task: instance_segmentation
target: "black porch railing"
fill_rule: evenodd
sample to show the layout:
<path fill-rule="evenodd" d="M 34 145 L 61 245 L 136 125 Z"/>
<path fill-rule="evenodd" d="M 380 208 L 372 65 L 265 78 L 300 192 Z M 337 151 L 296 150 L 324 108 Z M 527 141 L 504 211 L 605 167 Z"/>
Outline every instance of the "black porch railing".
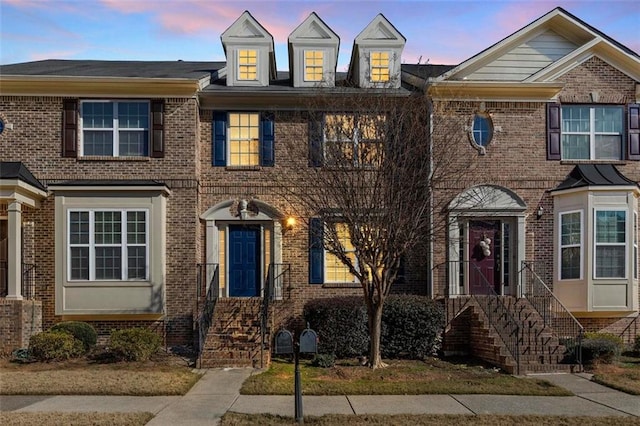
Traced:
<path fill-rule="evenodd" d="M 22 263 L 21 280 L 21 295 L 26 299 L 36 299 L 36 267 L 34 264 Z M 6 297 L 8 294 L 8 261 L 0 261 L 0 297 Z"/>
<path fill-rule="evenodd" d="M 263 292 L 261 311 L 261 367 L 263 369 L 264 351 L 267 346 L 267 335 L 266 331 L 268 326 L 270 308 L 272 300 L 279 300 L 284 298 L 285 293 L 290 297 L 290 274 L 291 268 L 290 264 L 272 263 L 269 266 Z"/>
<path fill-rule="evenodd" d="M 640 316 L 636 316 L 625 328 L 619 335 L 623 342 L 628 344 L 633 345 L 636 338 L 640 336 L 639 330 L 640 326 L 640 319 L 639 321 Z"/>
<path fill-rule="evenodd" d="M 219 264 L 206 263 L 197 265 L 196 309 L 197 315 L 196 324 L 198 333 L 197 350 L 198 358 L 201 364 L 202 353 L 207 334 L 212 322 L 216 303 L 219 297 Z"/>
<path fill-rule="evenodd" d="M 582 342 L 584 334 L 584 329 L 578 321 L 557 298 L 535 270 L 536 263 L 532 262 L 524 261 L 521 268 L 523 291 L 524 295 L 527 299 L 535 308 L 543 319 L 544 323 L 550 330 L 573 356 L 575 361 L 579 366 L 582 371 Z"/>
<path fill-rule="evenodd" d="M 473 288 L 480 294 L 469 294 L 468 296 L 475 300 L 478 305 L 482 309 L 488 320 L 491 327 L 497 332 L 514 361 L 516 369 L 516 374 L 520 374 L 520 353 L 521 331 L 520 324 L 513 315 L 511 310 L 495 290 L 494 284 L 490 283 L 475 264 L 467 261 L 450 261 L 449 265 L 448 277 L 455 272 L 459 284 L 464 284 L 464 276 L 477 282 L 468 282 L 469 288 Z M 466 303 L 461 303 L 462 308 Z"/>

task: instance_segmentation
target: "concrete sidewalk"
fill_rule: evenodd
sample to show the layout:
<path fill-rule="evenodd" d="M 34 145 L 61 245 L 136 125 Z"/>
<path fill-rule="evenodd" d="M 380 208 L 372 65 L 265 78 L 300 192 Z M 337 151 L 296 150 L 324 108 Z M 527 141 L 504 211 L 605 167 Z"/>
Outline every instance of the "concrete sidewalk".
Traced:
<path fill-rule="evenodd" d="M 303 410 L 305 415 L 342 414 L 510 414 L 533 414 L 581 416 L 640 416 L 640 396 L 632 396 L 591 382 L 586 374 L 549 374 L 535 376 L 563 387 L 573 392 L 575 396 L 565 397 L 516 396 L 512 395 L 399 395 L 303 396 Z M 227 411 L 246 413 L 268 413 L 294 417 L 294 396 L 260 396 L 240 395 L 239 390 L 243 381 L 259 370 L 241 369 L 210 369 L 185 396 L 134 397 L 110 396 L 0 396 L 0 410 L 24 412 L 50 411 L 116 412 L 146 411 L 156 415 L 147 425 L 161 426 L 218 424 L 220 417 Z"/>

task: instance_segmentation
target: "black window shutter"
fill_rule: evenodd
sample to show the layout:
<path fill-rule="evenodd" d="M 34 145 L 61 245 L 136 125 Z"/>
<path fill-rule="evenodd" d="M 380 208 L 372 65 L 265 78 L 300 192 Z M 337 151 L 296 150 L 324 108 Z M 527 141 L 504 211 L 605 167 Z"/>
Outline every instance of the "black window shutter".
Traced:
<path fill-rule="evenodd" d="M 321 114 L 311 114 L 309 117 L 309 127 L 308 131 L 309 137 L 309 166 L 314 167 L 321 167 L 323 163 L 323 145 L 322 147 L 324 122 Z"/>
<path fill-rule="evenodd" d="M 548 104 L 547 107 L 547 160 L 561 160 L 561 108 L 559 104 Z"/>
<path fill-rule="evenodd" d="M 74 99 L 72 100 L 65 100 L 63 103 L 63 118 L 62 141 L 62 157 L 77 157 L 77 143 L 78 123 L 77 119 L 78 109 L 78 101 Z"/>
<path fill-rule="evenodd" d="M 260 142 L 261 160 L 261 166 L 273 167 L 275 162 L 274 153 L 274 115 L 271 113 L 262 113 L 261 118 L 261 138 Z"/>
<path fill-rule="evenodd" d="M 324 281 L 324 253 L 323 244 L 324 222 L 319 218 L 311 218 L 309 222 L 309 282 L 312 284 L 322 284 Z"/>
<path fill-rule="evenodd" d="M 213 116 L 212 147 L 212 166 L 226 166 L 226 151 L 227 139 L 226 135 L 227 131 L 227 112 L 214 112 Z"/>
<path fill-rule="evenodd" d="M 627 131 L 628 135 L 627 158 L 629 160 L 640 161 L 640 104 L 629 104 L 628 107 Z"/>
<path fill-rule="evenodd" d="M 164 158 L 164 100 L 153 100 L 151 102 L 152 128 L 150 133 L 151 135 L 151 142 L 150 147 L 151 157 L 156 158 Z"/>

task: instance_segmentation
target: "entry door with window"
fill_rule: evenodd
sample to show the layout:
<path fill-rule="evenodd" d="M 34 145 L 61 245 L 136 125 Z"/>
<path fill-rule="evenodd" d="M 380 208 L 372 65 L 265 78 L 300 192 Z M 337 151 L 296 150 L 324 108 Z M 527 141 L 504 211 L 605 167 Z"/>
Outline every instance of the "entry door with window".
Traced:
<path fill-rule="evenodd" d="M 501 237 L 500 233 L 501 225 L 501 221 L 469 221 L 469 251 L 468 255 L 469 263 L 469 292 L 472 294 L 491 294 L 493 289 L 496 293 L 500 294 Z"/>
<path fill-rule="evenodd" d="M 261 227 L 258 225 L 230 225 L 229 229 L 228 244 L 229 248 L 228 263 L 229 297 L 255 297 L 260 295 L 261 255 Z"/>

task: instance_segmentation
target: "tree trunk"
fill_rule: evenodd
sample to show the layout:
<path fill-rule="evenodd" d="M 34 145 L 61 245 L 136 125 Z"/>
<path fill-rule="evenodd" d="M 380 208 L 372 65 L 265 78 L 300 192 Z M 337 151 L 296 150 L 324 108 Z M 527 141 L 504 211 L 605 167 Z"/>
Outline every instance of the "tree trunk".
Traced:
<path fill-rule="evenodd" d="M 373 369 L 386 367 L 387 365 L 382 362 L 380 346 L 381 340 L 381 328 L 383 303 L 375 303 L 370 306 L 368 310 L 369 333 L 370 337 L 369 367 Z"/>

